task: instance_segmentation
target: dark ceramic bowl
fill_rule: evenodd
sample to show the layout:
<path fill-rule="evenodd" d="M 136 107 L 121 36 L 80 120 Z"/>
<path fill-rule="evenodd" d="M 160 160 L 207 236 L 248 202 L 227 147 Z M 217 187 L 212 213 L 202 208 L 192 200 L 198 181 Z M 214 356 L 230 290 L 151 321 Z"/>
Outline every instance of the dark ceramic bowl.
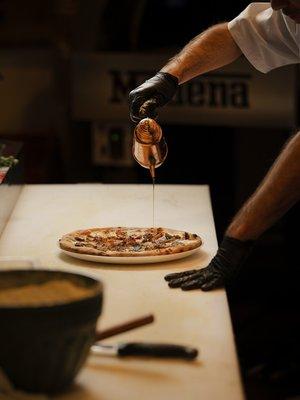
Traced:
<path fill-rule="evenodd" d="M 36 306 L 0 306 L 0 366 L 7 375 L 11 382 L 16 388 L 31 392 L 48 393 L 57 392 L 67 387 L 73 380 L 86 359 L 94 339 L 97 319 L 101 312 L 103 296 L 103 288 L 101 282 L 88 276 L 53 270 L 38 270 L 6 270 L 0 272 L 0 290 L 12 287 L 43 283 L 53 280 L 68 280 L 79 286 L 91 289 L 91 295 L 75 301 L 63 302 L 59 304 Z"/>

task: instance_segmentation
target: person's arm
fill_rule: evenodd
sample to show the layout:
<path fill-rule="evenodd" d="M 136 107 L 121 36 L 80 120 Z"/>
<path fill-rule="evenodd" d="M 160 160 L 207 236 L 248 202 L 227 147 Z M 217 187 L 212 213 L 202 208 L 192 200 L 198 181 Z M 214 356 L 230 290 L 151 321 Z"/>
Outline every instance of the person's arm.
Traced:
<path fill-rule="evenodd" d="M 170 287 L 174 288 L 179 287 L 184 290 L 198 289 L 209 290 L 217 288 L 232 282 L 250 251 L 254 241 L 286 213 L 294 204 L 300 200 L 300 132 L 298 132 L 287 144 L 258 188 L 237 214 L 226 231 L 225 236 L 219 247 L 218 252 L 207 267 L 197 270 L 185 271 L 180 273 L 170 274 L 165 277 L 168 282 Z"/>
<path fill-rule="evenodd" d="M 162 72 L 166 72 L 178 78 L 179 84 L 183 83 L 197 76 L 228 64 L 236 60 L 242 53 L 239 47 L 237 46 L 228 29 L 228 23 L 226 22 L 213 26 L 197 36 L 192 40 L 175 56 L 161 69 Z"/>
<path fill-rule="evenodd" d="M 251 240 L 255 240 L 287 212 L 294 204 L 300 200 L 300 132 L 298 132 L 288 143 L 277 159 L 259 187 L 237 214 L 226 231 L 226 235 L 243 241 Z"/>
<path fill-rule="evenodd" d="M 179 85 L 196 76 L 223 66 L 229 64 L 235 60 L 242 54 L 232 37 L 228 29 L 228 23 L 224 23 L 213 26 L 196 37 L 182 49 L 182 51 L 171 59 L 157 74 L 129 93 L 130 116 L 133 122 L 137 122 L 141 119 L 147 116 L 153 118 L 157 117 L 157 108 L 161 107 L 168 103 L 174 96 Z"/>

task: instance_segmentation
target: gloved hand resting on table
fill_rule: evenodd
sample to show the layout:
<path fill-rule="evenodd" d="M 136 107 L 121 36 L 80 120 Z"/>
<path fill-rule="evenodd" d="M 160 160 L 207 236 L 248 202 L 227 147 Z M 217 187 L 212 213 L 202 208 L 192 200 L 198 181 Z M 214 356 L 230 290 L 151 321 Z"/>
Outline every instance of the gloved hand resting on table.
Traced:
<path fill-rule="evenodd" d="M 165 72 L 158 72 L 155 76 L 146 81 L 135 89 L 130 92 L 129 97 L 130 116 L 133 122 L 137 123 L 143 118 L 147 117 L 154 118 L 157 116 L 157 108 L 163 106 L 171 100 L 175 94 L 178 87 L 178 79 L 174 76 Z M 139 109 L 143 106 L 141 110 Z"/>
<path fill-rule="evenodd" d="M 224 286 L 225 285 L 232 282 L 237 275 L 240 268 L 250 252 L 253 246 L 253 241 L 248 241 L 244 242 L 237 239 L 225 236 L 216 254 L 207 267 L 201 269 L 197 269 L 176 273 L 169 274 L 165 276 L 165 280 L 168 281 L 169 288 L 176 288 L 180 287 L 183 290 L 202 289 L 203 291 L 207 291 Z"/>

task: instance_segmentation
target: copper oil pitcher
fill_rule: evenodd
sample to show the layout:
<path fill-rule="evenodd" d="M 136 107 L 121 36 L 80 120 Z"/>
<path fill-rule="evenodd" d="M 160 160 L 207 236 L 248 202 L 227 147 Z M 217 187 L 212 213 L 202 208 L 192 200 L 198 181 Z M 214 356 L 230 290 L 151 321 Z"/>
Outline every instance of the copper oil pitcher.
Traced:
<path fill-rule="evenodd" d="M 143 118 L 137 125 L 134 131 L 132 152 L 135 159 L 141 166 L 150 170 L 151 177 L 154 179 L 155 177 L 155 168 L 159 167 L 163 163 L 167 156 L 168 148 L 165 140 L 163 136 L 161 127 L 154 119 L 148 118 Z"/>

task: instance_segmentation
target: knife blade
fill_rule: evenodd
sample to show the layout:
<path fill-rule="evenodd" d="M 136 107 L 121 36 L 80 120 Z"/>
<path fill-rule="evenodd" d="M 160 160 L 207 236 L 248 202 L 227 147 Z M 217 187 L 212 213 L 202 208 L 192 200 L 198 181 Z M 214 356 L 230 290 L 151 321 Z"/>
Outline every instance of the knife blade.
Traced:
<path fill-rule="evenodd" d="M 188 360 L 194 360 L 198 355 L 198 349 L 186 346 L 172 344 L 133 342 L 128 342 L 126 343 L 121 343 L 114 345 L 110 345 L 95 343 L 91 348 L 92 353 L 99 355 L 120 356 L 118 357 L 135 356 L 165 358 L 176 358 Z"/>

